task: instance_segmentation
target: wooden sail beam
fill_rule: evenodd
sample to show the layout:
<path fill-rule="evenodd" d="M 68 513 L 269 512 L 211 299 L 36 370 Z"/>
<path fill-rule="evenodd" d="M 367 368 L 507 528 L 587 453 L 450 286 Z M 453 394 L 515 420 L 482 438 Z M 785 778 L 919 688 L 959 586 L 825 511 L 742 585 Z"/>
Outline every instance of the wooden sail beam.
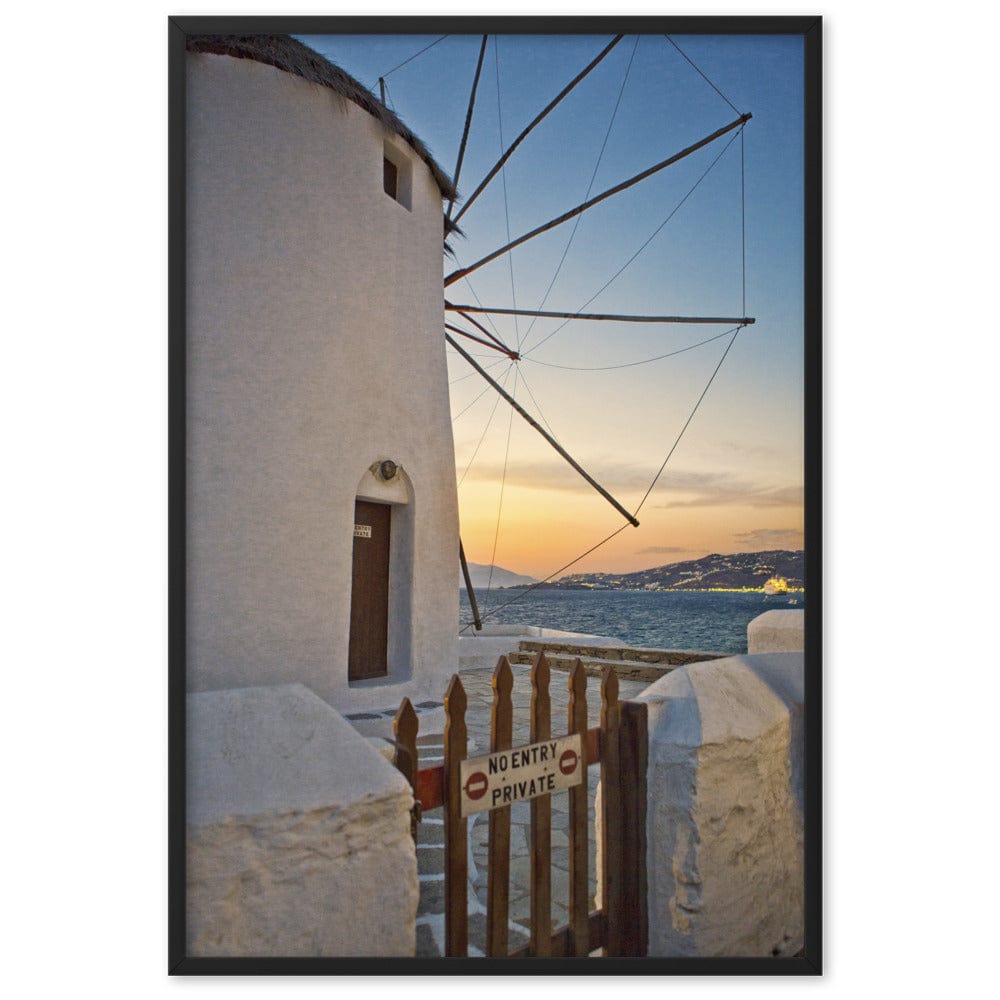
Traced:
<path fill-rule="evenodd" d="M 472 367 L 530 424 L 568 463 L 630 523 L 636 528 L 639 524 L 638 520 L 631 514 L 605 489 L 578 464 L 560 444 L 536 422 L 532 416 L 526 411 L 483 368 L 446 333 L 446 339 L 456 351 L 463 356 Z"/>
<path fill-rule="evenodd" d="M 475 321 L 465 313 L 481 313 L 599 321 L 613 321 L 643 323 L 712 324 L 745 326 L 755 324 L 755 317 L 702 317 L 680 316 L 654 316 L 623 314 L 606 314 L 563 312 L 462 305 L 455 305 L 445 301 L 445 310 L 458 312 L 471 322 Z"/>
<path fill-rule="evenodd" d="M 472 583 L 463 545 L 460 538 L 460 563 L 466 586 L 467 593 L 469 598 L 475 627 L 476 631 L 482 631 L 482 622 L 479 614 L 478 605 Z"/>
<path fill-rule="evenodd" d="M 688 156 L 724 135 L 746 123 L 753 116 L 749 113 L 745 113 L 733 122 L 683 150 L 592 198 L 575 208 L 508 243 L 472 264 L 451 273 L 444 280 L 445 287 L 466 276 L 500 256 L 533 238 L 575 217 L 604 200 L 628 188 Z"/>
<path fill-rule="evenodd" d="M 581 71 L 534 119 L 508 148 L 465 203 L 453 220 L 456 224 L 475 201 L 486 187 L 501 169 L 522 141 L 563 99 L 571 90 L 591 72 L 622 39 L 624 35 L 617 35 L 596 58 Z"/>
<path fill-rule="evenodd" d="M 484 346 L 489 347 L 508 356 L 513 360 L 519 360 L 519 355 L 502 345 L 498 345 L 482 339 L 476 336 L 450 324 L 445 323 L 445 328 Z"/>
<path fill-rule="evenodd" d="M 483 34 L 482 41 L 472 87 L 463 133 L 461 141 L 454 175 L 452 181 L 452 186 L 455 193 L 449 200 L 446 216 L 450 220 L 458 187 L 459 177 L 463 162 L 472 119 L 478 85 L 489 35 Z"/>
<path fill-rule="evenodd" d="M 465 311 L 460 311 L 459 314 L 482 333 L 504 349 L 510 353 L 510 349 L 499 338 L 488 330 L 480 323 Z M 515 360 L 520 356 L 514 357 L 518 352 L 512 352 L 513 359 Z"/>

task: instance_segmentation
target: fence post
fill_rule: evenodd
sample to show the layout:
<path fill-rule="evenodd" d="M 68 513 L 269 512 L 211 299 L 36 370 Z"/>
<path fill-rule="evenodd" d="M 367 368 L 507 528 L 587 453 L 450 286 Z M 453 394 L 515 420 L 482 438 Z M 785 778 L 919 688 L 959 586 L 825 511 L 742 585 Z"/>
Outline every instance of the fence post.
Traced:
<path fill-rule="evenodd" d="M 416 742 L 419 725 L 417 715 L 409 699 L 404 696 L 393 722 L 393 727 L 395 743 L 393 757 L 394 764 L 411 786 L 415 801 L 411 816 L 411 835 L 416 843 L 419 809 L 419 804 L 417 800 L 416 785 L 418 765 Z"/>
<path fill-rule="evenodd" d="M 444 736 L 444 783 L 445 891 L 445 953 L 447 957 L 467 957 L 468 948 L 467 913 L 468 899 L 467 819 L 461 816 L 460 777 L 460 762 L 465 759 L 467 752 L 467 730 L 465 720 L 467 698 L 459 676 L 454 674 L 444 696 L 446 718 Z"/>
<path fill-rule="evenodd" d="M 584 747 L 581 765 L 583 769 L 583 782 L 569 790 L 569 856 L 570 860 L 569 883 L 569 917 L 572 939 L 572 954 L 582 958 L 589 954 L 588 827 L 588 773 L 586 765 L 586 734 L 587 728 L 586 673 L 581 661 L 577 658 L 567 680 L 570 693 L 568 711 L 568 734 L 580 733 Z"/>
<path fill-rule="evenodd" d="M 509 938 L 508 930 L 511 806 L 503 806 L 488 813 L 489 834 L 487 907 L 486 954 L 491 957 L 504 957 L 508 956 Z M 491 728 L 490 753 L 511 749 L 512 741 L 512 699 L 513 675 L 507 657 L 501 656 L 492 676 L 493 701 L 491 711 Z"/>
<path fill-rule="evenodd" d="M 539 957 L 551 956 L 552 935 L 551 912 L 551 796 L 547 794 L 531 800 L 530 806 L 531 826 L 531 940 L 532 954 Z M 530 743 L 533 744 L 551 738 L 551 713 L 549 692 L 550 670 L 543 652 L 538 652 L 531 670 Z"/>
<path fill-rule="evenodd" d="M 622 809 L 622 903 L 621 954 L 630 957 L 645 957 L 648 951 L 646 844 L 647 769 L 648 747 L 647 704 L 639 702 L 624 702 L 622 706 L 620 738 Z"/>
<path fill-rule="evenodd" d="M 620 741 L 621 708 L 618 699 L 619 687 L 617 675 L 612 666 L 606 666 L 602 671 L 601 690 L 602 704 L 600 718 L 602 829 L 603 910 L 605 914 L 606 928 L 605 956 L 616 957 L 622 955 L 622 827 Z"/>

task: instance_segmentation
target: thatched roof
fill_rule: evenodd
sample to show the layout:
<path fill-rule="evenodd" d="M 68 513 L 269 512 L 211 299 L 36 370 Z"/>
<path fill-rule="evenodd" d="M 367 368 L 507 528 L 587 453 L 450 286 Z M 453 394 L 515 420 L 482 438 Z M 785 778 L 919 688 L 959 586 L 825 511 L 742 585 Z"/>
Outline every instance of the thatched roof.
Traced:
<path fill-rule="evenodd" d="M 426 146 L 403 123 L 396 114 L 384 106 L 360 83 L 348 74 L 305 45 L 286 35 L 188 35 L 187 50 L 191 52 L 211 53 L 249 59 L 270 65 L 326 87 L 352 101 L 370 114 L 387 128 L 405 140 L 429 167 L 444 198 L 454 197 L 454 188 L 451 180 L 434 160 Z"/>

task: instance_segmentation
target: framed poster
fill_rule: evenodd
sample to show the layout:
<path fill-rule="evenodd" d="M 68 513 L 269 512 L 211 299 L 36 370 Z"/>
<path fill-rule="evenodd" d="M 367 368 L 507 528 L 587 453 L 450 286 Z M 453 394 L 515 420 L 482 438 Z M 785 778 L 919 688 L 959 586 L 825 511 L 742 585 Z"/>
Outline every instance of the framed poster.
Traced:
<path fill-rule="evenodd" d="M 181 17 L 170 19 L 171 973 L 820 973 L 821 557 L 821 19 L 813 17 L 433 18 Z"/>

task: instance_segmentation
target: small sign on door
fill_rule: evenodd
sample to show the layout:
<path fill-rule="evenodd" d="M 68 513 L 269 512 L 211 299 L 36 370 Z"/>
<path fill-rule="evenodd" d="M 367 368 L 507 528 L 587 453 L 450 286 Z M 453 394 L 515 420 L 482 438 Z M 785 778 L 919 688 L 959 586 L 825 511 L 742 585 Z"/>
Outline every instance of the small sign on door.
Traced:
<path fill-rule="evenodd" d="M 372 527 L 369 525 L 354 524 L 354 538 L 372 538 Z"/>

